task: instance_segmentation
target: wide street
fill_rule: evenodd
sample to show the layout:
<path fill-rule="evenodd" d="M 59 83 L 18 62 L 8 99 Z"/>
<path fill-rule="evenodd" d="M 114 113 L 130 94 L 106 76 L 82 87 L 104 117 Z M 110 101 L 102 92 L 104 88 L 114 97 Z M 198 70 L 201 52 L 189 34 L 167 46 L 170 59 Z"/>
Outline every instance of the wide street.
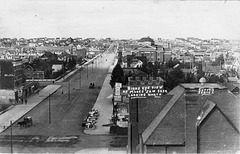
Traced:
<path fill-rule="evenodd" d="M 33 153 L 51 153 L 62 152 L 73 153 L 83 149 L 92 148 L 125 148 L 127 140 L 126 137 L 107 135 L 87 135 L 83 133 L 83 128 L 81 124 L 83 120 L 94 105 L 104 80 L 108 72 L 109 66 L 113 64 L 115 56 L 115 53 L 111 52 L 107 52 L 90 64 L 81 69 L 73 76 L 64 82 L 59 83 L 57 82 L 54 84 L 61 84 L 62 88 L 55 92 L 50 98 L 43 101 L 27 114 L 26 116 L 31 116 L 33 120 L 33 126 L 20 129 L 16 122 L 12 127 L 13 141 L 13 152 L 24 153 L 32 152 Z M 10 137 L 11 129 L 9 128 L 0 134 L 0 151 L 8 153 L 10 152 Z M 95 83 L 95 89 L 89 89 L 88 87 L 90 83 Z M 49 112 L 49 102 L 50 104 L 50 112 Z"/>

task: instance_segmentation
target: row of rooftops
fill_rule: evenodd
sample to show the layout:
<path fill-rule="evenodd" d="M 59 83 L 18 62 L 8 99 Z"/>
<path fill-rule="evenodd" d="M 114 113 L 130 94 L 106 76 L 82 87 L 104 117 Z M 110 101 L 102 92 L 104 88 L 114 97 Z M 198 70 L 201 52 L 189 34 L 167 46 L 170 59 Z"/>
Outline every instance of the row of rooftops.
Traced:
<path fill-rule="evenodd" d="M 143 144 L 151 147 L 155 145 L 155 150 L 159 152 L 162 146 L 168 145 L 170 149 L 179 150 L 176 146 L 182 146 L 182 153 L 188 152 L 190 146 L 194 152 L 194 147 L 201 146 L 201 152 L 207 151 L 210 147 L 214 150 L 224 150 L 216 145 L 226 145 L 225 150 L 240 151 L 239 143 L 240 135 L 239 136 L 240 125 L 240 121 L 239 108 L 240 110 L 239 98 L 229 91 L 226 87 L 219 84 L 205 83 L 187 83 L 185 84 L 181 84 L 173 89 L 168 94 L 164 95 L 160 98 L 152 98 L 154 97 L 134 99 L 131 103 L 137 102 L 138 112 L 138 125 L 133 124 L 138 127 L 138 132 L 142 139 Z M 197 95 L 186 92 L 190 89 L 197 89 L 199 88 L 215 88 L 214 93 L 210 95 Z M 202 128 L 201 134 L 196 134 L 197 126 Z M 196 145 L 197 138 L 201 138 L 199 145 Z M 134 105 L 132 105 L 130 111 L 135 112 Z M 233 145 L 239 145 L 234 147 Z"/>

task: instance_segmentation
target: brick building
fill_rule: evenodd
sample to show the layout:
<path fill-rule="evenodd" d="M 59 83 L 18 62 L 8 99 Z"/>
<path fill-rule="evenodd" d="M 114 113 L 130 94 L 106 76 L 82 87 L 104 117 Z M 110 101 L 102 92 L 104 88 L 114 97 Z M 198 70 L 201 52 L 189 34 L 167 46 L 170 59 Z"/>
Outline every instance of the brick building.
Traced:
<path fill-rule="evenodd" d="M 22 60 L 9 60 L 3 59 L 5 60 L 0 60 L 0 104 L 15 104 L 19 103 L 19 101 L 23 102 L 23 99 L 30 95 L 34 90 L 36 87 L 37 83 L 33 82 L 27 83 L 25 82 L 26 80 L 23 70 L 24 65 L 23 64 Z"/>

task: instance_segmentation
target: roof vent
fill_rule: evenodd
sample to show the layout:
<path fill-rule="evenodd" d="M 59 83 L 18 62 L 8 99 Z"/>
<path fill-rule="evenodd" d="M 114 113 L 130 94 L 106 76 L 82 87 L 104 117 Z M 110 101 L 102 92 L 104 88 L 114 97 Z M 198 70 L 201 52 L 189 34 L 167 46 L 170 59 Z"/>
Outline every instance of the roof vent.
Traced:
<path fill-rule="evenodd" d="M 203 76 L 201 79 L 200 77 L 199 83 L 200 81 L 201 85 L 205 85 L 203 84 L 206 83 L 206 80 Z"/>

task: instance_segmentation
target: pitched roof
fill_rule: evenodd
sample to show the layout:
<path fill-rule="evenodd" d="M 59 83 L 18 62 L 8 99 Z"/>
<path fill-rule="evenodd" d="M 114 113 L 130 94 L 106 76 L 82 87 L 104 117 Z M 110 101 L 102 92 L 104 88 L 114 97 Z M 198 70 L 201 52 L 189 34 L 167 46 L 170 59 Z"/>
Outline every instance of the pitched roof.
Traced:
<path fill-rule="evenodd" d="M 238 86 L 233 84 L 234 83 L 225 82 L 221 84 L 229 89 L 229 91 L 234 92 L 239 91 L 239 87 Z"/>
<path fill-rule="evenodd" d="M 28 68 L 29 68 L 33 70 L 35 69 L 29 64 L 25 66 L 24 69 L 24 70 Z"/>
<path fill-rule="evenodd" d="M 198 120 L 196 115 L 200 115 L 200 112 L 204 110 L 206 115 L 203 117 L 202 121 L 208 121 L 208 125 L 203 124 L 206 130 L 210 129 L 214 129 L 218 132 L 214 132 L 215 135 L 219 134 L 223 131 L 225 127 L 231 128 L 231 131 L 226 131 L 228 135 L 234 136 L 235 135 L 234 139 L 239 138 L 240 122 L 240 115 L 239 111 L 240 107 L 239 98 L 234 95 L 225 87 L 218 84 L 205 84 L 204 86 L 198 83 L 193 84 L 182 84 L 176 87 L 166 95 L 159 99 L 148 98 L 146 99 L 139 99 L 138 108 L 139 106 L 139 133 L 142 134 L 143 143 L 147 145 L 183 145 L 186 139 L 185 137 L 185 133 L 192 133 L 190 132 L 185 132 L 185 106 L 183 105 L 186 101 L 185 95 L 187 89 L 197 89 L 201 87 L 214 87 L 214 94 L 210 95 L 203 95 L 193 94 L 195 107 L 194 112 L 189 112 L 188 116 L 189 123 L 193 123 L 197 124 Z M 212 138 L 208 139 L 207 140 L 205 136 L 204 142 L 208 142 L 213 146 L 214 143 Z M 211 136 L 211 132 L 205 131 L 204 134 L 206 136 Z M 221 123 L 212 122 L 217 119 L 221 120 Z M 221 144 L 227 142 L 225 141 L 217 141 Z M 192 95 L 190 92 L 188 95 Z M 215 107 L 218 112 L 216 112 Z M 231 144 L 230 142 L 227 144 Z"/>
<path fill-rule="evenodd" d="M 218 107 L 226 116 L 231 122 L 238 130 L 239 132 L 240 128 L 240 115 L 239 111 L 240 107 L 239 99 L 232 93 L 230 92 L 226 89 L 218 89 L 214 90 L 214 95 L 209 95 L 203 96 L 197 101 L 200 103 L 199 101 L 204 101 L 208 100 L 211 101 L 217 105 Z"/>
<path fill-rule="evenodd" d="M 156 47 L 149 45 L 144 45 L 138 49 L 140 50 L 138 51 L 144 50 L 144 51 L 149 49 L 150 50 L 156 50 Z"/>
<path fill-rule="evenodd" d="M 159 113 L 164 107 L 167 103 L 172 97 L 172 95 L 165 95 L 161 98 L 140 98 L 138 99 L 139 115 L 139 132 L 142 133 L 145 131 L 145 130 L 151 123 L 156 117 Z"/>
<path fill-rule="evenodd" d="M 164 101 L 162 102 L 158 102 L 158 113 L 151 122 L 144 130 L 142 133 L 143 141 L 144 143 L 149 144 L 183 144 L 184 140 L 184 121 L 183 117 L 179 116 L 175 117 L 175 116 L 177 112 L 181 112 L 180 108 L 182 107 L 181 101 L 177 103 L 179 105 L 175 105 L 177 101 L 182 95 L 185 89 L 179 86 L 178 85 L 175 95 L 173 96 L 169 94 L 158 100 Z M 169 100 L 166 104 L 165 100 L 167 97 Z M 152 111 L 150 111 L 152 116 Z M 148 105 L 146 106 L 150 106 L 152 105 Z M 156 104 L 154 107 L 156 108 Z"/>

